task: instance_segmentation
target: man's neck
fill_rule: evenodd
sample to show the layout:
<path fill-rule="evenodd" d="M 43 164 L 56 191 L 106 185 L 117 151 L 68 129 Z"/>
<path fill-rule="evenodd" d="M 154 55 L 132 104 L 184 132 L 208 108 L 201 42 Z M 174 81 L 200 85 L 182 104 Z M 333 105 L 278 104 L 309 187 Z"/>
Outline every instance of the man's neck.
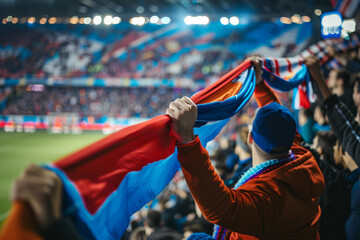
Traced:
<path fill-rule="evenodd" d="M 260 155 L 258 152 L 254 151 L 252 157 L 253 155 L 252 160 L 252 166 L 254 167 L 268 160 L 269 160 L 271 159 L 267 159 Z"/>
<path fill-rule="evenodd" d="M 344 95 L 345 91 L 345 89 L 340 87 L 337 87 L 335 90 L 335 94 L 339 97 L 343 95 Z"/>

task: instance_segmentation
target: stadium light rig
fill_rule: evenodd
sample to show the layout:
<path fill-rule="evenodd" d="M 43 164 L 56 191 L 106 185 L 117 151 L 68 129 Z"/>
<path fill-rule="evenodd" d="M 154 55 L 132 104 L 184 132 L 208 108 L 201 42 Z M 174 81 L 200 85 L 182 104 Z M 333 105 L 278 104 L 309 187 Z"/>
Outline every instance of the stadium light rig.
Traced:
<path fill-rule="evenodd" d="M 209 17 L 205 16 L 186 16 L 184 19 L 185 24 L 190 25 L 206 25 L 208 24 L 210 20 L 209 21 Z"/>
<path fill-rule="evenodd" d="M 70 24 L 78 24 L 79 22 L 79 18 L 76 16 L 74 16 L 70 18 L 69 21 Z"/>
<path fill-rule="evenodd" d="M 105 16 L 104 20 L 104 24 L 107 25 L 113 24 L 112 23 L 112 18 L 113 20 L 112 16 L 108 15 L 109 16 Z"/>
<path fill-rule="evenodd" d="M 98 25 L 101 24 L 102 20 L 102 17 L 100 16 L 95 16 L 93 19 L 93 21 L 94 25 Z"/>
<path fill-rule="evenodd" d="M 150 23 L 154 24 L 158 24 L 160 19 L 159 18 L 158 16 L 154 15 L 155 16 L 151 16 L 150 19 Z"/>
<path fill-rule="evenodd" d="M 322 12 L 320 9 L 316 9 L 315 8 L 314 13 L 316 16 L 321 16 Z"/>
<path fill-rule="evenodd" d="M 35 23 L 36 20 L 35 17 L 31 17 L 28 19 L 28 23 L 31 24 Z"/>
<path fill-rule="evenodd" d="M 220 23 L 223 25 L 228 25 L 229 23 L 229 19 L 226 17 L 221 17 L 220 19 Z"/>
<path fill-rule="evenodd" d="M 167 25 L 165 24 L 169 24 L 171 21 L 171 19 L 170 18 L 165 16 L 166 17 L 162 17 L 161 19 L 161 23 Z"/>
<path fill-rule="evenodd" d="M 91 18 L 90 17 L 86 17 L 85 19 L 84 17 L 84 24 L 88 24 L 87 25 L 91 23 Z"/>
<path fill-rule="evenodd" d="M 238 25 L 239 23 L 240 22 L 238 17 L 234 16 L 230 18 L 230 24 L 234 25 Z"/>
<path fill-rule="evenodd" d="M 311 18 L 308 16 L 302 16 L 301 18 L 302 22 L 311 22 Z"/>
<path fill-rule="evenodd" d="M 116 16 L 112 18 L 112 24 L 119 24 L 121 22 L 121 18 L 117 16 Z"/>
<path fill-rule="evenodd" d="M 51 17 L 48 21 L 49 24 L 55 24 L 57 22 L 57 18 L 55 17 Z"/>
<path fill-rule="evenodd" d="M 141 16 L 139 17 L 135 17 L 131 18 L 129 22 L 131 23 L 129 24 L 141 26 L 145 24 L 146 22 L 145 17 Z"/>
<path fill-rule="evenodd" d="M 16 17 L 15 16 L 12 20 L 13 25 L 14 24 L 18 23 L 18 18 Z"/>
<path fill-rule="evenodd" d="M 280 20 L 281 23 L 286 24 L 291 24 L 292 22 L 290 18 L 286 17 L 281 17 Z"/>
<path fill-rule="evenodd" d="M 301 19 L 299 14 L 294 14 L 291 18 L 291 20 L 293 23 L 300 24 L 302 23 Z"/>
<path fill-rule="evenodd" d="M 43 19 L 42 17 L 39 21 L 40 25 L 41 23 L 42 25 L 47 23 L 47 19 L 43 17 Z"/>

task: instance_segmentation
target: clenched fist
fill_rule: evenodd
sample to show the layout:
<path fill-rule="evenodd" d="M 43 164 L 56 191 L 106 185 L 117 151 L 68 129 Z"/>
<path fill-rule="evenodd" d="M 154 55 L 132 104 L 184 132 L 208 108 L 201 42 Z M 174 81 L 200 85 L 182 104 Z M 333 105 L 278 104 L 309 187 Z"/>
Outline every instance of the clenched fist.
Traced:
<path fill-rule="evenodd" d="M 197 116 L 197 108 L 190 98 L 186 97 L 182 97 L 181 99 L 177 99 L 169 104 L 169 106 L 165 112 L 171 117 L 171 127 L 174 135 L 178 144 L 181 144 L 193 141 L 195 138 L 193 131 L 193 129 Z"/>
<path fill-rule="evenodd" d="M 304 62 L 315 81 L 318 81 L 322 76 L 319 60 L 318 58 L 311 56 L 312 57 L 307 57 L 304 61 Z"/>
<path fill-rule="evenodd" d="M 39 226 L 44 229 L 54 221 L 61 218 L 61 207 L 62 185 L 60 178 L 52 171 L 33 165 L 26 168 L 18 179 L 16 179 L 13 185 L 11 193 L 11 201 L 19 200 L 28 203 L 33 211 L 36 219 Z"/>

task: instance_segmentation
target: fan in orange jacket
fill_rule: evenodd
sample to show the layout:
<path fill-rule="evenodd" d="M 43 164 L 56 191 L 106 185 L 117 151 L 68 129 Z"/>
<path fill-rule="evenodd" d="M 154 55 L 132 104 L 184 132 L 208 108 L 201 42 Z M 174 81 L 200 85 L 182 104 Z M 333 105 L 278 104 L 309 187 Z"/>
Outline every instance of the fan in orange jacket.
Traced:
<path fill-rule="evenodd" d="M 314 158 L 310 152 L 299 146 L 299 135 L 296 131 L 296 125 L 289 111 L 278 103 L 280 102 L 276 95 L 262 80 L 259 59 L 252 59 L 255 68 L 257 80 L 255 91 L 255 97 L 260 108 L 255 118 L 253 130 L 249 134 L 249 142 L 252 146 L 253 162 L 253 167 L 247 171 L 239 182 L 243 181 L 237 189 L 231 189 L 226 187 L 212 166 L 206 149 L 202 147 L 199 138 L 194 136 L 192 129 L 196 118 L 196 106 L 187 98 L 178 99 L 170 104 L 167 113 L 172 119 L 172 130 L 177 140 L 178 156 L 186 181 L 194 198 L 205 218 L 211 222 L 220 226 L 216 238 L 229 239 L 319 239 L 318 225 L 321 212 L 318 202 L 318 198 L 324 190 L 324 178 Z"/>

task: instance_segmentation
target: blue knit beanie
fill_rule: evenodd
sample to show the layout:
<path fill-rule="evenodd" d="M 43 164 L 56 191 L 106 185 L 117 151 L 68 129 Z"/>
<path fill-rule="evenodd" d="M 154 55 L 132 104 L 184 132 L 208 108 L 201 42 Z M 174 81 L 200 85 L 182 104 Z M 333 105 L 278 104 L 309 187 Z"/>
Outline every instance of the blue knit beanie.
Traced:
<path fill-rule="evenodd" d="M 275 102 L 273 102 L 259 109 L 254 120 L 252 130 L 252 137 L 255 142 L 261 149 L 267 153 L 273 153 L 271 154 L 281 153 L 289 150 L 291 147 L 294 140 L 296 129 L 296 123 L 290 111 L 285 107 Z"/>

